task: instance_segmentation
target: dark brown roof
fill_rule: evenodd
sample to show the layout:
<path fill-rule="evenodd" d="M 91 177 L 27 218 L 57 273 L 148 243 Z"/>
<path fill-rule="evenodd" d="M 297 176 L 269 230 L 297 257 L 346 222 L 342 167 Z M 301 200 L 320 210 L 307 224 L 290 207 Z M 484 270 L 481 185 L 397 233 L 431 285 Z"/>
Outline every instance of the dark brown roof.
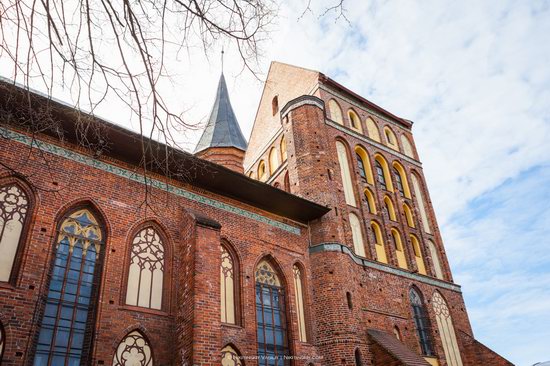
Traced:
<path fill-rule="evenodd" d="M 169 172 L 184 172 L 179 179 L 198 188 L 231 198 L 268 212 L 303 223 L 319 218 L 331 210 L 326 207 L 291 194 L 214 163 L 196 157 L 189 153 L 146 138 L 137 133 L 92 115 L 82 113 L 86 119 L 101 126 L 101 136 L 85 135 L 89 142 L 100 139 L 109 142 L 105 155 L 136 166 L 140 166 L 143 156 L 141 141 L 150 147 L 146 153 L 147 161 L 152 161 L 156 154 L 166 152 L 168 157 L 164 166 L 151 165 L 148 170 L 163 175 L 172 176 Z M 63 140 L 72 143 L 79 141 L 79 130 L 76 122 L 77 110 L 62 101 L 54 100 L 39 92 L 27 90 L 8 79 L 0 78 L 0 112 L 10 115 L 10 122 L 14 127 L 24 131 L 34 131 L 30 125 L 32 114 L 29 114 L 29 105 L 33 105 L 31 109 L 42 110 L 49 109 L 49 116 L 59 124 L 59 129 L 44 129 L 42 133 L 56 139 L 60 138 L 59 134 L 61 130 Z"/>
<path fill-rule="evenodd" d="M 429 363 L 420 356 L 412 351 L 393 335 L 380 330 L 368 329 L 368 333 L 372 340 L 375 342 L 403 364 L 405 366 L 430 366 Z"/>

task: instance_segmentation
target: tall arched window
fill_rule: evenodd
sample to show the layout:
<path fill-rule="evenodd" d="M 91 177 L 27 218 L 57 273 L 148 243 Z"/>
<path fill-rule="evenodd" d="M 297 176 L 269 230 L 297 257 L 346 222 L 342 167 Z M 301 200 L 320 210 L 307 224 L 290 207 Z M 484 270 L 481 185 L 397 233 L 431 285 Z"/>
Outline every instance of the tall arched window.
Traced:
<path fill-rule="evenodd" d="M 51 272 L 51 277 L 34 360 L 33 366 L 62 365 L 78 365 L 84 363 L 90 351 L 91 336 L 94 326 L 94 311 L 97 301 L 97 291 L 102 267 L 100 259 L 103 255 L 104 245 L 104 236 L 102 228 L 99 224 L 97 219 L 91 211 L 86 208 L 70 211 L 59 224 L 55 252 L 55 259 Z"/>
<path fill-rule="evenodd" d="M 376 154 L 375 159 L 376 173 L 377 179 L 381 187 L 386 190 L 393 191 L 393 186 L 388 165 L 385 159 L 380 154 Z"/>
<path fill-rule="evenodd" d="M 260 182 L 265 182 L 267 179 L 267 173 L 265 164 L 264 160 L 261 160 L 258 166 L 258 171 L 257 176 L 258 174 L 258 180 L 262 181 Z"/>
<path fill-rule="evenodd" d="M 0 322 L 0 364 L 1 364 L 3 356 L 3 354 L 5 343 L 5 337 L 6 339 L 4 328 L 2 322 Z"/>
<path fill-rule="evenodd" d="M 21 249 L 22 235 L 29 207 L 29 200 L 23 189 L 13 182 L 0 187 L 0 282 L 6 282 L 10 281 L 14 267 L 15 262 Z"/>
<path fill-rule="evenodd" d="M 329 105 L 330 117 L 333 121 L 343 125 L 343 118 L 342 111 L 338 103 L 333 99 L 331 99 L 328 104 Z"/>
<path fill-rule="evenodd" d="M 419 209 L 420 215 L 424 230 L 427 233 L 431 233 L 431 231 L 425 206 L 424 199 L 418 179 L 415 174 L 411 174 L 411 180 L 413 188 L 418 209 Z"/>
<path fill-rule="evenodd" d="M 235 259 L 229 250 L 223 245 L 221 245 L 221 264 L 220 268 L 221 304 L 221 321 L 225 323 L 236 324 L 237 320 L 237 289 L 238 283 L 237 279 L 238 269 L 236 266 Z"/>
<path fill-rule="evenodd" d="M 404 135 L 401 135 L 401 141 L 403 148 L 403 150 L 404 154 L 412 158 L 415 158 L 411 143 L 410 142 L 408 138 Z"/>
<path fill-rule="evenodd" d="M 272 100 L 272 115 L 275 116 L 275 114 L 279 111 L 278 96 L 274 96 Z"/>
<path fill-rule="evenodd" d="M 290 193 L 290 184 L 289 175 L 288 171 L 287 171 L 284 177 L 284 189 L 285 191 Z"/>
<path fill-rule="evenodd" d="M 366 151 L 361 146 L 356 146 L 355 149 L 357 165 L 360 175 L 362 179 L 370 184 L 374 184 L 374 180 L 370 164 L 370 160 Z"/>
<path fill-rule="evenodd" d="M 338 158 L 339 162 L 341 175 L 343 186 L 345 198 L 347 204 L 356 207 L 356 203 L 354 191 L 351 176 L 350 169 L 348 161 L 348 155 L 346 146 L 340 141 L 336 141 L 336 145 Z"/>
<path fill-rule="evenodd" d="M 374 195 L 370 189 L 366 188 L 364 191 L 365 196 L 369 213 L 374 214 L 378 213 L 377 212 L 376 207 L 374 196 Z"/>
<path fill-rule="evenodd" d="M 224 366 L 244 366 L 242 359 L 236 349 L 235 349 L 230 345 L 226 345 L 221 351 L 221 365 Z"/>
<path fill-rule="evenodd" d="M 362 366 L 362 360 L 360 350 L 357 348 L 355 351 L 355 365 L 358 366 Z"/>
<path fill-rule="evenodd" d="M 126 304 L 141 307 L 162 310 L 165 266 L 165 249 L 163 241 L 156 229 L 152 225 L 140 230 L 133 239 L 130 250 L 130 260 L 126 296 Z"/>
<path fill-rule="evenodd" d="M 348 112 L 348 116 L 351 128 L 359 132 L 362 132 L 361 120 L 360 119 L 356 113 L 352 110 L 350 109 Z"/>
<path fill-rule="evenodd" d="M 376 124 L 372 118 L 369 116 L 366 120 L 366 125 L 369 137 L 374 140 L 378 142 L 380 142 L 380 136 L 378 128 Z"/>
<path fill-rule="evenodd" d="M 403 205 L 403 209 L 407 223 L 408 226 L 412 228 L 415 228 L 414 219 L 411 208 L 405 203 Z"/>
<path fill-rule="evenodd" d="M 439 333 L 441 337 L 446 360 L 449 366 L 462 366 L 463 364 L 461 358 L 460 353 L 452 320 L 448 306 L 441 294 L 437 291 L 435 291 L 432 297 L 432 304 Z"/>
<path fill-rule="evenodd" d="M 380 227 L 375 221 L 371 222 L 371 228 L 375 241 L 375 248 L 377 259 L 380 262 L 384 263 L 388 263 L 385 248 L 384 241 L 382 235 L 382 233 Z"/>
<path fill-rule="evenodd" d="M 384 134 L 386 139 L 387 145 L 396 150 L 399 151 L 399 149 L 396 137 L 393 131 L 387 126 L 385 126 L 384 129 Z"/>
<path fill-rule="evenodd" d="M 284 136 L 283 135 L 280 142 L 281 160 L 283 162 L 287 160 L 287 151 L 286 140 Z"/>
<path fill-rule="evenodd" d="M 354 247 L 354 251 L 358 256 L 365 257 L 365 252 L 363 238 L 360 221 L 358 217 L 354 213 L 350 213 L 349 218 L 352 234 L 353 245 Z"/>
<path fill-rule="evenodd" d="M 405 255 L 404 248 L 402 242 L 401 237 L 399 233 L 396 229 L 391 229 L 391 235 L 398 264 L 399 267 L 406 269 L 408 269 L 407 261 Z"/>
<path fill-rule="evenodd" d="M 419 341 L 422 354 L 426 356 L 434 356 L 432 341 L 430 321 L 425 307 L 423 298 L 419 291 L 414 288 L 411 288 L 409 294 L 412 312 L 416 330 Z"/>
<path fill-rule="evenodd" d="M 418 270 L 418 272 L 424 275 L 427 275 L 424 260 L 422 254 L 422 253 L 418 239 L 413 235 L 410 235 L 411 243 L 413 250 Z"/>
<path fill-rule="evenodd" d="M 153 353 L 150 344 L 140 331 L 134 330 L 125 336 L 125 337 L 119 344 L 114 355 L 112 365 L 115 366 L 153 366 Z"/>
<path fill-rule="evenodd" d="M 393 167 L 394 175 L 395 176 L 397 188 L 401 195 L 407 198 L 411 198 L 411 195 L 409 186 L 406 173 L 402 165 L 396 161 L 392 163 Z"/>
<path fill-rule="evenodd" d="M 393 221 L 397 221 L 397 218 L 393 204 L 389 196 L 386 195 L 384 198 L 384 203 L 386 211 L 390 220 Z"/>
<path fill-rule="evenodd" d="M 285 292 L 278 274 L 273 267 L 270 262 L 264 259 L 257 266 L 255 272 L 256 294 L 256 309 L 257 331 L 259 365 L 265 366 L 269 366 L 273 365 L 282 366 L 290 365 L 289 355 L 285 300 Z"/>
<path fill-rule="evenodd" d="M 434 243 L 430 240 L 428 240 L 428 246 L 432 260 L 434 267 L 434 271 L 438 279 L 444 279 L 443 271 L 441 265 L 438 251 Z"/>
<path fill-rule="evenodd" d="M 297 312 L 298 322 L 299 340 L 303 342 L 307 342 L 307 334 L 306 327 L 305 310 L 303 288 L 303 277 L 302 272 L 298 266 L 294 264 L 293 271 L 295 290 Z"/>
<path fill-rule="evenodd" d="M 279 159 L 277 150 L 274 146 L 273 148 L 271 148 L 269 155 L 269 163 L 270 175 L 271 175 L 276 171 L 279 166 Z"/>

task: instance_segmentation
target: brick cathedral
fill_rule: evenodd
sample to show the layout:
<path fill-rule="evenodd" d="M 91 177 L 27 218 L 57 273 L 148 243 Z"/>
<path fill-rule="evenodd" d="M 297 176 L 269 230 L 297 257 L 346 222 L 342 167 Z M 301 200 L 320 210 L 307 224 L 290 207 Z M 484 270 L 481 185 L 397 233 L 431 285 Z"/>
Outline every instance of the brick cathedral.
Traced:
<path fill-rule="evenodd" d="M 454 283 L 411 130 L 412 122 L 388 112 L 317 71 L 272 62 L 249 141 L 244 138 L 232 108 L 225 80 L 221 77 L 208 123 L 193 155 L 149 140 L 150 149 L 143 153 L 139 134 L 94 117 L 83 118 L 70 106 L 22 88 L 6 80 L 0 80 L 0 364 L 6 365 L 46 366 L 109 365 L 154 366 L 182 365 L 251 366 L 262 365 L 347 366 L 372 365 L 512 365 L 474 338 L 459 284 Z M 56 128 L 38 129 L 30 110 L 46 110 Z M 143 174 L 143 160 L 159 151 L 166 153 L 165 166 L 153 165 Z M 82 138 L 102 143 L 105 148 L 99 153 L 80 143 Z"/>

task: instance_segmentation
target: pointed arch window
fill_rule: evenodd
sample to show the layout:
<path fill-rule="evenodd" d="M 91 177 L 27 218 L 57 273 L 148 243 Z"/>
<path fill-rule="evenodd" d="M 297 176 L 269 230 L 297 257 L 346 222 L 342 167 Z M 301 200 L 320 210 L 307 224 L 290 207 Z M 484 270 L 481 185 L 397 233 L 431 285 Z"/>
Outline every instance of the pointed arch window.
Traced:
<path fill-rule="evenodd" d="M 274 117 L 279 110 L 278 97 L 278 96 L 274 96 L 272 100 L 272 114 Z"/>
<path fill-rule="evenodd" d="M 287 171 L 284 177 L 284 189 L 285 191 L 290 193 L 290 185 L 289 174 Z"/>
<path fill-rule="evenodd" d="M 306 325 L 305 312 L 304 297 L 303 288 L 304 290 L 303 281 L 303 277 L 302 272 L 298 266 L 294 264 L 293 268 L 293 272 L 295 288 L 298 321 L 299 339 L 302 342 L 307 342 L 307 336 Z"/>
<path fill-rule="evenodd" d="M 363 236 L 361 228 L 361 224 L 359 218 L 353 213 L 349 213 L 349 219 L 351 228 L 353 245 L 355 254 L 362 257 L 365 257 L 365 251 L 364 247 Z"/>
<path fill-rule="evenodd" d="M 357 348 L 355 351 L 355 365 L 358 366 L 362 366 L 362 360 L 360 350 Z"/>
<path fill-rule="evenodd" d="M 418 270 L 419 273 L 425 275 L 427 274 L 425 265 L 420 246 L 418 239 L 414 235 L 410 235 L 411 243 L 413 250 L 414 255 Z"/>
<path fill-rule="evenodd" d="M 435 291 L 432 297 L 432 304 L 435 315 L 437 325 L 443 346 L 445 356 L 448 366 L 462 366 L 463 364 L 461 358 L 460 353 L 452 320 L 448 306 L 445 300 L 439 292 Z"/>
<path fill-rule="evenodd" d="M 350 109 L 348 112 L 348 116 L 351 128 L 359 132 L 362 132 L 361 121 L 356 112 Z"/>
<path fill-rule="evenodd" d="M 403 166 L 396 161 L 394 161 L 393 164 L 393 170 L 396 181 L 397 190 L 400 192 L 401 196 L 403 196 L 407 198 L 411 198 L 411 195 L 409 186 L 405 172 Z"/>
<path fill-rule="evenodd" d="M 221 365 L 224 366 L 244 366 L 244 364 L 241 357 L 237 351 L 237 350 L 232 347 L 231 345 L 226 345 L 221 351 Z"/>
<path fill-rule="evenodd" d="M 130 262 L 126 295 L 126 304 L 141 307 L 161 310 L 163 303 L 163 288 L 165 272 L 165 249 L 163 239 L 152 225 L 140 230 L 135 236 L 132 242 L 130 253 Z"/>
<path fill-rule="evenodd" d="M 343 118 L 342 111 L 338 103 L 333 99 L 331 99 L 328 104 L 329 105 L 330 117 L 333 121 L 338 123 L 339 124 L 343 125 Z"/>
<path fill-rule="evenodd" d="M 434 266 L 434 270 L 435 274 L 438 279 L 444 279 L 444 277 L 442 267 L 440 262 L 439 255 L 438 251 L 434 243 L 430 240 L 428 240 L 428 246 L 432 260 Z"/>
<path fill-rule="evenodd" d="M 393 131 L 387 126 L 385 127 L 384 128 L 384 132 L 386 139 L 387 145 L 396 150 L 399 151 L 399 150 L 396 137 Z"/>
<path fill-rule="evenodd" d="M 390 172 L 386 160 L 379 154 L 375 154 L 375 163 L 377 180 L 382 188 L 386 190 L 393 191 L 393 185 L 391 179 Z"/>
<path fill-rule="evenodd" d="M 422 295 L 415 288 L 411 288 L 409 294 L 414 323 L 419 341 L 422 354 L 426 356 L 433 356 L 434 354 L 432 342 L 430 321 L 424 303 Z"/>
<path fill-rule="evenodd" d="M 40 325 L 40 330 L 33 366 L 63 365 L 75 365 L 84 364 L 90 350 L 91 336 L 94 326 L 94 311 L 97 301 L 97 293 L 102 264 L 100 259 L 103 255 L 104 245 L 104 237 L 103 230 L 94 214 L 89 209 L 78 209 L 65 216 L 59 227 L 55 249 L 55 259 L 51 272 L 51 277 L 43 316 Z"/>
<path fill-rule="evenodd" d="M 283 162 L 287 160 L 287 151 L 286 140 L 284 136 L 282 136 L 280 144 L 281 158 L 282 162 Z"/>
<path fill-rule="evenodd" d="M 415 227 L 414 220 L 411 208 L 405 203 L 404 205 L 403 203 L 403 209 L 407 223 L 408 226 L 412 228 L 414 228 Z"/>
<path fill-rule="evenodd" d="M 221 322 L 232 324 L 237 324 L 237 304 L 238 268 L 234 257 L 225 245 L 221 245 L 221 264 L 220 268 L 221 304 Z"/>
<path fill-rule="evenodd" d="M 391 229 L 391 235 L 397 259 L 398 265 L 400 267 L 406 269 L 408 269 L 407 261 L 405 255 L 404 248 L 402 242 L 401 237 L 399 233 L 396 229 Z"/>
<path fill-rule="evenodd" d="M 269 155 L 269 163 L 270 175 L 271 175 L 276 171 L 279 166 L 279 161 L 278 152 L 276 148 L 274 147 L 272 148 L 271 149 Z"/>
<path fill-rule="evenodd" d="M 366 120 L 366 124 L 369 137 L 374 140 L 378 142 L 380 142 L 380 136 L 378 128 L 376 124 L 372 118 L 368 117 Z"/>
<path fill-rule="evenodd" d="M 424 231 L 429 234 L 431 231 L 426 210 L 424 199 L 418 179 L 415 174 L 411 174 L 411 180 L 415 196 L 417 206 L 420 213 L 420 217 L 423 225 Z"/>
<path fill-rule="evenodd" d="M 368 210 L 370 214 L 375 214 L 377 213 L 376 206 L 375 202 L 374 195 L 370 189 L 366 188 L 364 191 L 365 196 Z"/>
<path fill-rule="evenodd" d="M 291 364 L 287 356 L 289 356 L 285 300 L 285 292 L 278 274 L 268 260 L 262 260 L 257 266 L 255 272 L 256 294 L 256 312 L 259 365 L 264 366 L 286 366 Z"/>
<path fill-rule="evenodd" d="M 352 182 L 349 164 L 348 163 L 348 151 L 345 145 L 340 141 L 336 141 L 336 145 L 338 158 L 339 162 L 342 181 L 344 192 L 345 200 L 347 204 L 356 207 L 355 195 Z"/>
<path fill-rule="evenodd" d="M 382 235 L 382 233 L 380 227 L 375 221 L 371 222 L 371 228 L 373 236 L 375 240 L 375 248 L 377 259 L 380 262 L 384 263 L 388 263 L 385 248 L 384 241 Z"/>
<path fill-rule="evenodd" d="M 371 168 L 370 160 L 366 150 L 359 146 L 356 146 L 355 149 L 357 164 L 358 170 L 362 180 L 370 184 L 374 184 L 374 179 Z"/>
<path fill-rule="evenodd" d="M 393 204 L 389 196 L 385 196 L 384 199 L 384 203 L 386 211 L 390 220 L 393 221 L 397 221 L 397 218 Z"/>
<path fill-rule="evenodd" d="M 404 135 L 401 135 L 401 141 L 403 148 L 403 150 L 404 154 L 412 158 L 415 158 L 413 151 L 412 146 L 409 139 Z"/>
<path fill-rule="evenodd" d="M 135 330 L 126 335 L 124 339 L 119 344 L 113 358 L 112 366 L 153 366 L 153 353 L 150 344 L 140 331 Z"/>
<path fill-rule="evenodd" d="M 258 166 L 258 170 L 257 174 L 258 178 L 261 182 L 265 182 L 267 179 L 267 175 L 266 166 L 264 160 L 261 160 Z"/>
<path fill-rule="evenodd" d="M 17 184 L 10 183 L 0 187 L 0 282 L 8 282 L 12 276 L 16 260 L 21 250 L 22 234 L 24 229 L 29 208 L 29 200 L 24 190 L 20 188 Z"/>
<path fill-rule="evenodd" d="M 401 333 L 398 327 L 399 326 L 394 326 L 393 331 L 395 337 L 399 340 L 403 339 L 401 337 Z"/>

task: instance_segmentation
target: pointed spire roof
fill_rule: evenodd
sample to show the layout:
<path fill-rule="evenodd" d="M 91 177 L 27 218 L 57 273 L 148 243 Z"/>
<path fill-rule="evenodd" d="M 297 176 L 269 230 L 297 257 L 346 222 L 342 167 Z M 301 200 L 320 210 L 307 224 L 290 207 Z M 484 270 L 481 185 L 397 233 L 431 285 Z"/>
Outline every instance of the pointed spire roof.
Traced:
<path fill-rule="evenodd" d="M 243 135 L 231 105 L 225 80 L 222 72 L 219 82 L 215 101 L 211 111 L 207 125 L 195 149 L 195 154 L 210 147 L 234 147 L 245 151 L 247 147 L 247 143 Z"/>

